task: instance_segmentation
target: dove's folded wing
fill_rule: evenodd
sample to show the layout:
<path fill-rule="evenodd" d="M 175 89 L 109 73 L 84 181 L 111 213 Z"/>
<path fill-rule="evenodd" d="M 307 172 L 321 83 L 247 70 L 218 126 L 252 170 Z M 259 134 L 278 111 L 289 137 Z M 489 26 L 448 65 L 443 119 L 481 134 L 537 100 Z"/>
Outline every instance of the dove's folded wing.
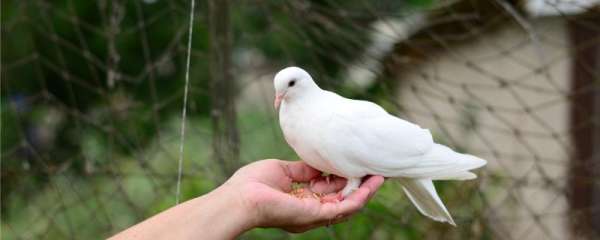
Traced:
<path fill-rule="evenodd" d="M 366 101 L 350 101 L 351 106 L 346 106 L 335 111 L 327 134 L 330 144 L 338 145 L 333 149 L 342 149 L 334 155 L 352 162 L 370 170 L 370 174 L 378 174 L 390 177 L 400 177 L 446 179 L 470 179 L 476 176 L 468 170 L 483 166 L 486 162 L 474 156 L 458 153 L 445 146 L 434 143 L 430 131 L 419 126 L 391 115 L 377 105 Z M 335 138 L 339 142 L 333 142 Z M 339 141 L 340 135 L 343 140 Z M 345 147 L 339 144 L 346 144 Z"/>
<path fill-rule="evenodd" d="M 427 129 L 420 128 L 419 126 L 391 115 L 377 105 L 366 101 L 351 100 L 347 105 L 336 109 L 331 120 L 324 136 L 324 141 L 334 149 L 341 149 L 341 152 L 334 154 L 371 170 L 378 172 L 394 171 L 409 168 L 418 164 L 418 159 L 430 150 L 434 144 L 431 134 Z"/>

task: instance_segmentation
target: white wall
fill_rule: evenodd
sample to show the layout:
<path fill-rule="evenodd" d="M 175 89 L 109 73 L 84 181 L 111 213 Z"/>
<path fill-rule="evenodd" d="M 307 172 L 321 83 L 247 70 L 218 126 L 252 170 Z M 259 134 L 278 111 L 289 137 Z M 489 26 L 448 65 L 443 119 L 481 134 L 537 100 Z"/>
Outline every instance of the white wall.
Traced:
<path fill-rule="evenodd" d="M 481 34 L 480 38 L 464 46 L 455 47 L 441 54 L 433 55 L 427 62 L 403 76 L 399 102 L 404 109 L 403 116 L 427 128 L 433 129 L 434 135 L 448 140 L 455 145 L 465 147 L 471 153 L 487 159 L 490 163 L 480 175 L 486 176 L 497 174 L 501 176 L 501 183 L 493 183 L 490 178 L 482 177 L 481 188 L 492 202 L 487 208 L 487 218 L 494 223 L 498 237 L 513 239 L 565 239 L 567 231 L 565 211 L 567 204 L 563 188 L 566 184 L 566 167 L 569 149 L 568 120 L 568 104 L 565 95 L 569 88 L 569 67 L 570 61 L 565 23 L 559 19 L 537 19 L 532 23 L 539 36 L 540 44 L 533 43 L 529 34 L 516 24 L 506 26 L 491 34 Z M 467 104 L 472 106 L 471 111 L 479 126 L 476 132 L 466 133 L 460 125 L 466 120 L 465 113 Z M 544 63 L 548 67 L 548 76 L 538 70 Z M 507 82 L 506 87 L 500 87 L 500 78 Z M 435 120 L 434 115 L 439 116 L 439 121 Z M 514 134 L 519 130 L 520 136 Z M 534 221 L 537 215 L 539 222 Z"/>

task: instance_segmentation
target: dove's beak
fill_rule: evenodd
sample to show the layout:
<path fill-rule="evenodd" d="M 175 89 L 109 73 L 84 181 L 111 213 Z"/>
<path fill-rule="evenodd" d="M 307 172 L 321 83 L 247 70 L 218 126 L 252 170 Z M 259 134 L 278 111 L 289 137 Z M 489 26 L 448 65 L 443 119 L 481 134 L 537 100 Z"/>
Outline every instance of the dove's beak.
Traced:
<path fill-rule="evenodd" d="M 282 100 L 283 100 L 284 94 L 277 94 L 274 101 L 274 107 L 277 111 L 278 110 Z"/>

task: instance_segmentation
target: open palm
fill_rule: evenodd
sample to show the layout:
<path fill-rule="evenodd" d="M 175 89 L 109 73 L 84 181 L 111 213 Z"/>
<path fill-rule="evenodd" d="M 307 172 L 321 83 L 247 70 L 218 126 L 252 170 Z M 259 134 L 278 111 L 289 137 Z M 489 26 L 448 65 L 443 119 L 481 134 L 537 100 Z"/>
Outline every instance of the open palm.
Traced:
<path fill-rule="evenodd" d="M 329 181 L 322 177 L 320 172 L 300 161 L 294 162 L 275 160 L 263 160 L 248 165 L 240 169 L 227 181 L 226 185 L 236 189 L 242 204 L 256 213 L 255 226 L 266 227 L 279 227 L 291 232 L 302 232 L 317 227 L 337 223 L 345 220 L 363 207 L 385 180 L 380 176 L 371 176 L 364 179 L 360 188 L 341 201 L 331 201 L 336 199 L 340 190 L 345 186 L 346 180 L 338 177 Z M 290 194 L 293 189 L 293 183 L 304 183 L 305 187 L 300 190 L 296 190 L 294 195 Z"/>

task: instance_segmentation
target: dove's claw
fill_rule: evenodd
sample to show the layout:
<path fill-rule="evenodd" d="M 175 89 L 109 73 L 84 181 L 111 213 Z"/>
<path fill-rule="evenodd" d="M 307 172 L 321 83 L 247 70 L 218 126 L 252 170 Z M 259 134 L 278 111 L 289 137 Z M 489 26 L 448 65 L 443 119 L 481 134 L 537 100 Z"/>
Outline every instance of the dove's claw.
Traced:
<path fill-rule="evenodd" d="M 340 201 L 341 201 L 345 198 L 342 193 L 337 193 L 339 194 L 336 194 L 337 199 Z"/>
<path fill-rule="evenodd" d="M 316 181 L 318 180 L 316 179 L 312 179 L 311 181 L 310 179 L 309 188 L 310 189 L 312 190 L 314 186 Z"/>

